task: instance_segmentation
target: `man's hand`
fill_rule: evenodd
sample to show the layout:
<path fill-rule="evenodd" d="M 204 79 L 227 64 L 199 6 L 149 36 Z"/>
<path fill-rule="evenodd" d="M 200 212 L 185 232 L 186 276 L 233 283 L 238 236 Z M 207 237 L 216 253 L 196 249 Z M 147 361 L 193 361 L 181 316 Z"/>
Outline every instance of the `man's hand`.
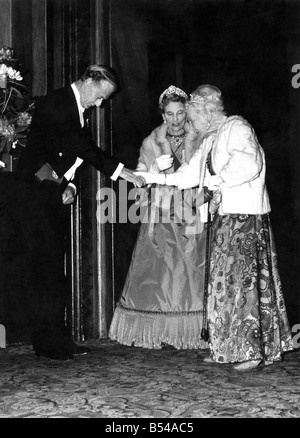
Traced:
<path fill-rule="evenodd" d="M 63 193 L 62 196 L 62 203 L 65 205 L 73 203 L 75 199 L 75 190 L 73 186 L 67 186 L 67 187 Z"/>
<path fill-rule="evenodd" d="M 164 185 L 166 180 L 166 176 L 165 174 L 161 174 L 146 172 L 138 172 L 140 171 L 136 172 L 136 175 L 139 175 L 141 178 L 142 176 L 146 183 L 147 184 L 155 184 L 153 183 Z"/>
<path fill-rule="evenodd" d="M 120 175 L 120 177 L 132 183 L 136 186 L 138 187 L 142 187 L 146 185 L 146 183 L 145 179 L 141 176 L 136 175 L 133 171 L 129 170 L 128 169 L 124 167 L 121 172 Z"/>
<path fill-rule="evenodd" d="M 6 167 L 6 164 L 2 161 L 0 159 L 0 168 L 2 168 Z"/>

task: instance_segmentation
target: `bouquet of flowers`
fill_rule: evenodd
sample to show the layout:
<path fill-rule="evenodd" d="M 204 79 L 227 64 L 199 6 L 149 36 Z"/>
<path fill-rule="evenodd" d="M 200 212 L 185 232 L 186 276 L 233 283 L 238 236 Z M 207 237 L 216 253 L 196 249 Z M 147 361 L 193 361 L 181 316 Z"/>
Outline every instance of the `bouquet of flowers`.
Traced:
<path fill-rule="evenodd" d="M 14 57 L 14 50 L 5 46 L 0 49 L 0 160 L 3 159 L 4 154 L 11 154 L 19 147 L 25 147 L 32 117 L 32 112 L 34 108 L 34 102 L 30 97 L 26 86 L 22 83 L 23 79 L 19 71 L 16 69 L 17 61 Z"/>

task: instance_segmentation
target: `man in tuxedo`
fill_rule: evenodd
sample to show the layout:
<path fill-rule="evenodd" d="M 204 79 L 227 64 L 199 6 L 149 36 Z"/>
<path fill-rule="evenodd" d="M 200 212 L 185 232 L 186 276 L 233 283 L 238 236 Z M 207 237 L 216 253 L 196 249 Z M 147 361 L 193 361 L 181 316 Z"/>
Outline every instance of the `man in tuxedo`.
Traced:
<path fill-rule="evenodd" d="M 143 186 L 143 180 L 128 169 L 114 157 L 100 149 L 93 140 L 91 134 L 84 121 L 84 112 L 95 106 L 99 107 L 103 100 L 110 98 L 117 90 L 118 84 L 116 72 L 107 65 L 90 65 L 79 80 L 64 88 L 55 90 L 51 92 L 37 101 L 26 148 L 22 153 L 16 174 L 18 187 L 16 197 L 24 250 L 24 292 L 27 296 L 29 322 L 31 326 L 33 348 L 37 355 L 61 360 L 70 359 L 77 354 L 86 354 L 90 349 L 75 344 L 65 324 L 65 302 L 67 288 L 64 269 L 65 244 L 70 205 L 76 196 L 76 179 L 82 162 L 87 162 L 114 180 L 120 177 L 139 186 Z"/>

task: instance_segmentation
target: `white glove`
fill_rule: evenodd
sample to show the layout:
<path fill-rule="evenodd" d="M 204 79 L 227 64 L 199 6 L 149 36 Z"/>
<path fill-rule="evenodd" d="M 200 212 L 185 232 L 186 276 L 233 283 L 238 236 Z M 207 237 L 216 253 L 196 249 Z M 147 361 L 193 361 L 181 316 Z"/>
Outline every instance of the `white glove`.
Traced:
<path fill-rule="evenodd" d="M 157 174 L 146 172 L 134 172 L 135 175 L 141 176 L 145 179 L 146 183 L 147 184 L 151 184 L 155 183 L 160 184 L 165 184 L 166 176 L 165 174 Z"/>
<path fill-rule="evenodd" d="M 213 175 L 209 177 L 208 184 L 207 186 L 209 190 L 213 191 L 218 189 L 223 181 L 221 177 L 218 175 Z"/>
<path fill-rule="evenodd" d="M 6 167 L 6 164 L 2 161 L 0 159 L 0 168 L 2 168 Z"/>
<path fill-rule="evenodd" d="M 155 170 L 156 166 L 158 171 L 162 171 L 167 169 L 171 167 L 173 164 L 173 157 L 170 155 L 172 154 L 165 154 L 156 158 L 154 165 L 153 166 Z"/>

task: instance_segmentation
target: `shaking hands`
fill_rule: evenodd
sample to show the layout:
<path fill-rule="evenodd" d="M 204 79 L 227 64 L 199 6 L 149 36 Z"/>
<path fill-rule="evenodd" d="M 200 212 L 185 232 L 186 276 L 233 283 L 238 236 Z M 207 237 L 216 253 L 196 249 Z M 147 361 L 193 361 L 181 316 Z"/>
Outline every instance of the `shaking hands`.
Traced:
<path fill-rule="evenodd" d="M 151 168 L 153 172 L 144 172 L 140 171 L 134 172 L 136 176 L 142 177 L 145 182 L 145 184 L 165 184 L 166 179 L 166 175 L 163 173 L 158 173 L 160 172 L 170 168 L 173 164 L 173 158 L 171 154 L 163 154 L 155 159 L 154 163 L 152 164 Z"/>
<path fill-rule="evenodd" d="M 137 171 L 139 172 L 135 172 L 135 174 L 143 178 L 145 182 L 145 184 L 159 184 L 164 185 L 166 181 L 166 175 L 162 173 L 162 174 L 157 173 L 143 172 Z"/>
<path fill-rule="evenodd" d="M 121 172 L 120 175 L 120 177 L 132 183 L 137 187 L 142 187 L 146 185 L 147 183 L 143 176 L 136 173 L 124 167 Z"/>

